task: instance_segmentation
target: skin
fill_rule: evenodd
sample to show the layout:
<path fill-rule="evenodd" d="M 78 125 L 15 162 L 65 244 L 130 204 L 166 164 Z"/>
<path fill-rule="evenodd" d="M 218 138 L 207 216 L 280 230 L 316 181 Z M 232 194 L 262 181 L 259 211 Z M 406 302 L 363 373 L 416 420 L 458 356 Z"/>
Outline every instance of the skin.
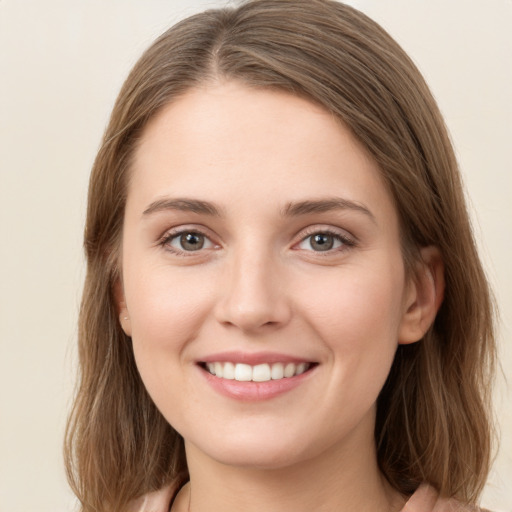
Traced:
<path fill-rule="evenodd" d="M 192 90 L 169 105 L 149 122 L 135 156 L 128 192 L 122 246 L 122 277 L 117 290 L 121 324 L 132 340 L 138 369 L 151 397 L 170 424 L 184 436 L 191 483 L 181 492 L 173 510 L 214 511 L 399 510 L 404 499 L 389 488 L 378 469 L 374 444 L 375 402 L 389 371 L 398 344 L 418 341 L 432 322 L 442 297 L 442 265 L 435 248 L 424 248 L 415 281 L 406 279 L 399 239 L 399 223 L 393 203 L 375 163 L 347 129 L 323 109 L 303 99 L 275 91 L 253 89 L 235 82 L 216 82 Z M 198 363 L 209 355 L 229 350 L 245 353 L 278 352 L 316 363 L 296 388 L 268 400 L 244 401 L 224 396 L 211 387 Z M 291 204 L 337 199 L 350 202 L 348 207 L 295 211 Z M 187 252 L 179 242 L 181 233 L 201 232 L 205 237 L 203 249 Z M 212 203 L 218 214 L 176 208 L 176 198 Z M 314 234 L 326 233 L 334 248 L 323 252 L 310 243 Z"/>

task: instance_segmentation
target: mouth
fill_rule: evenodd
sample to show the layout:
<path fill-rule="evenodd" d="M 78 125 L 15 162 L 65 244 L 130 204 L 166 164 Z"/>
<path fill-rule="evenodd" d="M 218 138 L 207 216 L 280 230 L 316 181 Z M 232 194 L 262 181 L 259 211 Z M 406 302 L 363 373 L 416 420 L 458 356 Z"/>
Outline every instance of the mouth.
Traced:
<path fill-rule="evenodd" d="M 264 363 L 253 365 L 242 363 L 237 363 L 226 361 L 216 361 L 214 362 L 203 362 L 198 365 L 205 371 L 219 379 L 228 380 L 232 380 L 240 382 L 264 382 L 284 380 L 296 377 L 310 371 L 318 363 L 308 362 L 302 362 L 298 363 L 290 362 L 284 362 Z"/>

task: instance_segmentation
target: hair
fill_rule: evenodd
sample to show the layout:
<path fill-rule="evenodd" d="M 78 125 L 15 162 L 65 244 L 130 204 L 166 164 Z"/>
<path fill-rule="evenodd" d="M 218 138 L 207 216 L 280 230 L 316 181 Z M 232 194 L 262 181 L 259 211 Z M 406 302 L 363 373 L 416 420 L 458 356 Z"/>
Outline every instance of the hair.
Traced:
<path fill-rule="evenodd" d="M 457 164 L 447 130 L 435 101 L 419 71 L 408 56 L 380 26 L 355 9 L 332 0 L 252 0 L 233 8 L 210 10 L 183 20 L 160 36 L 137 62 L 121 89 L 91 173 L 85 233 L 87 269 L 79 322 L 79 384 L 67 429 L 65 450 L 68 478 L 85 512 L 122 510 L 130 499 L 188 477 L 182 437 L 165 421 L 147 393 L 136 368 L 131 342 L 119 325 L 114 289 L 118 280 L 122 227 L 131 162 L 146 125 L 161 109 L 194 87 L 221 80 L 235 80 L 250 87 L 275 89 L 304 97 L 328 110 L 349 128 L 378 164 L 399 214 L 405 267 L 411 269 L 421 247 L 437 245 L 444 261 L 446 291 L 436 320 L 420 342 L 399 346 L 388 378 L 378 398 L 375 437 L 379 467 L 394 489 L 410 495 L 422 481 L 430 483 L 443 495 L 454 496 L 466 503 L 476 502 L 488 475 L 492 451 L 492 421 L 488 408 L 495 358 L 494 311 L 491 293 L 476 250 Z"/>

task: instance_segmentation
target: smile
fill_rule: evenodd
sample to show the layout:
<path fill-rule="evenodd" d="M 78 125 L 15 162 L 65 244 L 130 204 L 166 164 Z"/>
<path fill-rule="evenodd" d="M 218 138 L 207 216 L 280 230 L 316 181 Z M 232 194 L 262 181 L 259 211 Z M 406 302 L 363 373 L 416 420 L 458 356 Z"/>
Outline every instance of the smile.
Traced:
<path fill-rule="evenodd" d="M 231 380 L 235 380 L 241 382 L 265 382 L 273 380 L 279 380 L 294 377 L 303 374 L 311 368 L 312 364 L 304 362 L 298 363 L 289 362 L 285 363 L 278 362 L 274 363 L 264 363 L 255 365 L 251 365 L 242 363 L 224 362 L 209 362 L 204 364 L 204 367 L 210 374 L 222 379 Z"/>

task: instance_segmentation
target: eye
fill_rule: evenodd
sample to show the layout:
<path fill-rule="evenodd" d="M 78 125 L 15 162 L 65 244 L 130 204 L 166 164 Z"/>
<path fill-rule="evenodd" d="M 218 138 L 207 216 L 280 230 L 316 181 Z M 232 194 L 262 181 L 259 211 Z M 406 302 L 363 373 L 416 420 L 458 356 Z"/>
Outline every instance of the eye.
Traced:
<path fill-rule="evenodd" d="M 298 245 L 298 249 L 319 252 L 325 252 L 339 249 L 345 246 L 352 246 L 354 245 L 353 241 L 341 235 L 342 234 L 321 231 L 323 232 L 316 232 L 304 238 Z"/>
<path fill-rule="evenodd" d="M 190 252 L 199 251 L 203 249 L 209 249 L 215 247 L 212 241 L 205 235 L 196 231 L 183 231 L 183 232 L 171 234 L 163 240 L 163 244 L 176 252 Z"/>

